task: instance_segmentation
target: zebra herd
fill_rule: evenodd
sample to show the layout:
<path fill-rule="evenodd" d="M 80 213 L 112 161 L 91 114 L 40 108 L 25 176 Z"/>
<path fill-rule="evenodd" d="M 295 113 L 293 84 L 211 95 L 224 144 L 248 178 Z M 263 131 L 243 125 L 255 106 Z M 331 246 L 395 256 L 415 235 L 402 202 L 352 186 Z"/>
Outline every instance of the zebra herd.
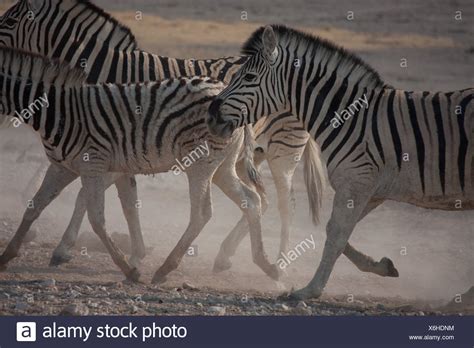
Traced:
<path fill-rule="evenodd" d="M 320 297 L 338 256 L 343 252 L 360 270 L 394 278 L 399 275 L 392 261 L 384 257 L 378 263 L 347 242 L 357 222 L 386 199 L 406 202 L 427 208 L 453 210 L 456 202 L 461 201 L 461 209 L 474 209 L 474 89 L 445 93 L 399 91 L 385 84 L 376 72 L 358 58 L 330 43 L 283 26 L 270 26 L 257 30 L 244 46 L 242 56 L 201 60 L 162 57 L 138 49 L 135 38 L 129 29 L 89 1 L 77 0 L 20 0 L 0 18 L 0 107 L 5 123 L 11 124 L 11 118 L 19 118 L 39 134 L 50 164 L 44 180 L 34 198 L 34 208 L 26 210 L 17 231 L 0 258 L 0 269 L 15 257 L 31 225 L 44 209 L 71 182 L 80 176 L 82 184 L 71 221 L 52 257 L 51 265 L 68 262 L 86 210 L 94 231 L 104 243 L 114 262 L 129 279 L 136 281 L 140 276 L 138 267 L 145 254 L 137 207 L 137 190 L 134 175 L 167 172 L 182 157 L 205 145 L 209 153 L 186 169 L 191 202 L 191 214 L 188 226 L 178 243 L 154 276 L 152 282 L 164 282 L 168 274 L 178 267 L 183 255 L 212 216 L 211 183 L 216 184 L 242 211 L 242 218 L 224 241 L 215 260 L 214 271 L 222 271 L 231 267 L 230 259 L 249 230 L 253 260 L 270 278 L 279 279 L 280 269 L 269 261 L 264 250 L 260 219 L 268 205 L 258 169 L 259 164 L 266 158 L 277 188 L 281 227 L 280 254 L 288 251 L 291 214 L 292 177 L 301 157 L 313 221 L 317 224 L 323 184 L 323 161 L 327 168 L 330 182 L 336 193 L 322 259 L 314 278 L 307 287 L 291 294 L 297 298 Z M 128 226 L 132 245 L 131 257 L 127 259 L 106 232 L 104 213 L 104 191 L 112 183 L 116 186 Z M 359 99 L 367 100 L 367 107 L 356 109 L 335 128 L 332 120 L 335 113 L 350 107 Z M 48 105 L 27 119 L 18 115 L 42 95 L 47 96 Z M 402 155 L 409 154 L 417 161 L 403 162 Z"/>

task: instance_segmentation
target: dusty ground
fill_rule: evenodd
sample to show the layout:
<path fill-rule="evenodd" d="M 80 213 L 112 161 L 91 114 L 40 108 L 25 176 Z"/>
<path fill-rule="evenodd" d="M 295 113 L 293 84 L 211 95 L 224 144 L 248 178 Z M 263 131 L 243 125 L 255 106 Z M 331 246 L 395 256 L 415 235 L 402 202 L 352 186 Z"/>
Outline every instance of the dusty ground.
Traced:
<path fill-rule="evenodd" d="M 329 217 L 333 195 L 330 187 L 325 191 L 321 226 L 313 227 L 309 218 L 302 175 L 299 170 L 295 178 L 296 212 L 291 235 L 291 246 L 313 235 L 317 248 L 305 253 L 288 267 L 288 275 L 278 285 L 267 278 L 251 261 L 248 239 L 244 242 L 233 259 L 234 267 L 229 271 L 216 275 L 212 273 L 212 263 L 220 243 L 239 217 L 239 210 L 216 188 L 213 193 L 214 216 L 196 241 L 197 255 L 188 257 L 162 288 L 148 285 L 154 271 L 164 260 L 186 227 L 189 208 L 186 177 L 169 174 L 139 178 L 139 193 L 143 203 L 141 217 L 146 243 L 152 249 L 142 265 L 142 285 L 122 284 L 123 278 L 106 254 L 90 249 L 90 226 L 85 222 L 81 230 L 85 232 L 74 253 L 76 257 L 67 265 L 57 268 L 48 267 L 50 255 L 66 226 L 71 213 L 79 184 L 72 185 L 43 214 L 34 226 L 39 236 L 36 241 L 25 246 L 20 257 L 11 262 L 8 271 L 0 274 L 0 314 L 58 314 L 70 303 L 78 304 L 76 311 L 83 314 L 222 314 L 225 307 L 225 314 L 315 314 L 322 315 L 363 314 L 420 315 L 434 313 L 474 313 L 473 296 L 462 296 L 462 302 L 443 307 L 459 294 L 465 293 L 474 283 L 474 213 L 429 211 L 391 202 L 382 205 L 358 224 L 352 238 L 353 244 L 376 259 L 386 256 L 393 260 L 400 273 L 400 278 L 384 278 L 359 272 L 344 256 L 339 259 L 322 299 L 301 304 L 274 301 L 285 290 L 304 286 L 312 276 L 321 256 L 325 224 Z M 140 1 L 120 0 L 111 2 L 104 0 L 96 2 L 129 26 L 136 35 L 141 48 L 163 55 L 199 58 L 238 54 L 240 44 L 260 24 L 277 22 L 300 28 L 333 40 L 357 53 L 377 70 L 387 82 L 397 87 L 412 90 L 447 90 L 474 86 L 474 56 L 473 29 L 474 3 L 467 1 L 444 3 L 425 1 L 400 1 L 395 8 L 390 2 L 366 1 L 356 6 L 350 1 L 331 2 L 295 1 L 210 1 Z M 30 193 L 25 191 L 26 183 L 35 176 L 41 151 L 38 146 L 30 148 L 30 155 L 21 162 L 16 162 L 20 149 L 38 142 L 29 130 L 0 130 L 0 250 L 17 228 Z M 279 224 L 275 195 L 268 170 L 263 169 L 272 204 L 263 221 L 266 247 L 269 255 L 276 256 L 279 236 Z M 107 215 L 109 231 L 127 232 L 115 191 L 111 188 L 107 195 Z M 348 11 L 354 11 L 354 21 L 346 20 Z M 460 9 L 463 21 L 455 21 L 454 16 Z M 409 66 L 401 69 L 400 60 L 406 58 Z M 143 20 L 135 20 L 136 11 L 141 11 Z M 240 20 L 245 10 L 248 20 Z"/>

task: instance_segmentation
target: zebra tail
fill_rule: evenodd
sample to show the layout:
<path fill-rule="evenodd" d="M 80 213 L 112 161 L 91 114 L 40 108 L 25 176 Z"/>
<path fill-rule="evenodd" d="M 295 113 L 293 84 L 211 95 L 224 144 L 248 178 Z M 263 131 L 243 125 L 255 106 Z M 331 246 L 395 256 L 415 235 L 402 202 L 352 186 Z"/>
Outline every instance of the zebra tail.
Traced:
<path fill-rule="evenodd" d="M 325 183 L 324 174 L 324 167 L 322 162 L 320 149 L 312 137 L 310 137 L 307 143 L 303 154 L 304 164 L 304 179 L 307 190 L 310 212 L 313 224 L 317 225 L 320 221 L 320 213 L 322 202 L 322 196 Z"/>
<path fill-rule="evenodd" d="M 261 175 L 259 171 L 255 165 L 254 158 L 254 153 L 256 146 L 255 146 L 253 130 L 251 125 L 246 125 L 244 128 L 244 141 L 243 158 L 245 170 L 250 181 L 256 187 L 258 192 L 265 193 L 265 189 Z"/>

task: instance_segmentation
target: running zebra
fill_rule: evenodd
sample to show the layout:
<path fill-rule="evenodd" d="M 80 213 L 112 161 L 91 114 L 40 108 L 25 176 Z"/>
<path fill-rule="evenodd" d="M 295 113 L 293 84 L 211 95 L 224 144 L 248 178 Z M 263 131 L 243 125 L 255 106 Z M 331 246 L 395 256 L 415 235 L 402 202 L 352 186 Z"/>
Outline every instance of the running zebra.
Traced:
<path fill-rule="evenodd" d="M 336 191 L 332 214 L 327 226 L 327 237 L 321 261 L 312 281 L 304 288 L 291 294 L 296 298 L 320 297 L 338 257 L 343 253 L 351 258 L 356 251 L 347 243 L 356 223 L 386 199 L 409 203 L 425 208 L 448 210 L 474 210 L 474 88 L 450 92 L 413 92 L 394 89 L 383 82 L 377 73 L 360 59 L 329 42 L 283 26 L 273 25 L 258 29 L 243 46 L 243 53 L 250 57 L 230 84 L 212 103 L 209 110 L 208 124 L 212 133 L 227 138 L 236 127 L 255 122 L 261 117 L 285 111 L 298 116 L 301 124 L 321 147 L 323 158 L 327 165 L 330 183 Z M 398 276 L 391 261 L 385 272 L 387 276 Z M 296 59 L 301 63 L 297 68 L 293 63 Z"/>
<path fill-rule="evenodd" d="M 149 174 L 166 172 L 176 167 L 176 159 L 189 156 L 194 160 L 185 170 L 189 183 L 191 206 L 191 216 L 188 227 L 176 246 L 153 278 L 154 283 L 164 281 L 168 273 L 176 268 L 193 241 L 199 234 L 212 215 L 211 184 L 215 183 L 234 203 L 238 205 L 249 222 L 253 260 L 270 277 L 277 279 L 279 275 L 277 266 L 268 262 L 263 249 L 260 221 L 261 207 L 259 194 L 241 181 L 236 174 L 235 165 L 242 149 L 245 134 L 247 147 L 249 136 L 241 129 L 227 139 L 211 136 L 205 122 L 208 107 L 213 98 L 223 89 L 224 85 L 209 78 L 173 79 L 141 84 L 85 84 L 86 76 L 81 69 L 70 68 L 64 63 L 58 63 L 37 55 L 0 47 L 0 106 L 2 114 L 16 118 L 32 127 L 41 137 L 45 151 L 52 164 L 48 170 L 44 181 L 34 200 L 34 207 L 26 210 L 22 223 L 0 258 L 0 266 L 5 267 L 8 262 L 17 255 L 23 239 L 31 224 L 48 204 L 72 181 L 80 176 L 85 193 L 88 217 L 94 231 L 104 243 L 114 262 L 130 280 L 136 281 L 140 277 L 137 268 L 130 264 L 108 235 L 105 228 L 104 203 L 106 174 L 112 172 L 135 174 Z M 47 105 L 34 114 L 25 112 L 30 104 L 40 97 Z M 260 187 L 259 181 L 254 178 L 255 169 L 248 160 L 248 176 L 256 186 Z M 142 115 L 135 112 L 137 106 L 143 110 Z M 241 205 L 243 201 L 249 202 L 247 207 Z"/>
<path fill-rule="evenodd" d="M 101 9 L 87 1 L 71 0 L 20 0 L 0 18 L 0 45 L 22 49 L 52 58 L 58 58 L 86 71 L 88 83 L 108 82 L 117 83 L 142 82 L 187 76 L 206 76 L 228 83 L 247 58 L 242 56 L 203 60 L 187 59 L 178 59 L 154 55 L 138 49 L 135 39 L 131 31 Z M 321 203 L 322 171 L 318 147 L 311 141 L 307 132 L 286 117 L 269 123 L 262 119 L 255 127 L 255 135 L 259 146 L 256 159 L 267 159 L 278 194 L 278 206 L 281 218 L 281 234 L 280 253 L 286 254 L 289 248 L 289 232 L 293 211 L 292 202 L 292 180 L 294 172 L 300 160 L 304 163 L 304 169 L 311 214 L 314 222 L 318 222 L 319 207 Z M 120 177 L 116 183 L 132 237 L 132 262 L 137 265 L 144 256 L 144 248 L 137 211 L 133 208 L 137 195 L 135 183 L 132 177 Z M 69 261 L 71 256 L 69 251 L 76 241 L 81 222 L 86 210 L 82 191 L 80 191 L 72 219 L 60 243 L 53 253 L 51 264 L 56 265 Z M 235 253 L 238 245 L 247 233 L 246 218 L 242 218 L 223 243 L 214 265 L 214 271 L 222 271 L 231 267 L 230 257 Z M 239 171 L 242 178 L 246 173 Z M 268 203 L 263 200 L 264 209 Z"/>

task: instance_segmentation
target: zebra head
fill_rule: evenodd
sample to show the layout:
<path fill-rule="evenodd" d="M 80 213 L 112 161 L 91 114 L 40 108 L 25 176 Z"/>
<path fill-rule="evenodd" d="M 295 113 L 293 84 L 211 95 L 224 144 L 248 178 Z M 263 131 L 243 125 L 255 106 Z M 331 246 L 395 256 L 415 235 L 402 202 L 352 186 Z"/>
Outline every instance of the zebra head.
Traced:
<path fill-rule="evenodd" d="M 235 75 L 230 83 L 216 98 L 210 105 L 207 123 L 212 134 L 223 137 L 229 137 L 235 129 L 249 123 L 254 123 L 260 118 L 282 111 L 287 103 L 285 98 L 287 94 L 283 83 L 282 61 L 282 50 L 278 43 L 278 38 L 271 26 L 266 26 L 256 31 L 244 46 L 243 53 L 249 55 L 249 58 Z"/>
<path fill-rule="evenodd" d="M 10 47 L 21 47 L 20 43 L 16 40 L 22 40 L 23 42 L 27 42 L 26 37 L 30 38 L 30 33 L 25 31 L 27 27 L 37 27 L 34 25 L 27 26 L 26 23 L 31 23 L 34 18 L 37 11 L 42 5 L 43 1 L 41 0 L 19 0 L 0 17 L 0 45 Z"/>

